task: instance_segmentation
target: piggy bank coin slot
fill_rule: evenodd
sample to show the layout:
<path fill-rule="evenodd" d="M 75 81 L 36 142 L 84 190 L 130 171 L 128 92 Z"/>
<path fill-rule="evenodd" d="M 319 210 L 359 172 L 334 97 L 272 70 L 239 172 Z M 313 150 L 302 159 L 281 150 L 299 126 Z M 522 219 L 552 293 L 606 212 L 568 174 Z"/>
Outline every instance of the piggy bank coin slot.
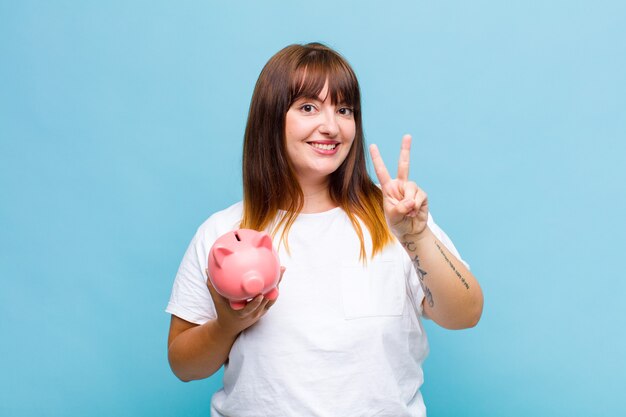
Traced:
<path fill-rule="evenodd" d="M 241 241 L 241 240 L 238 233 L 235 231 L 234 234 L 237 240 L 237 241 Z"/>

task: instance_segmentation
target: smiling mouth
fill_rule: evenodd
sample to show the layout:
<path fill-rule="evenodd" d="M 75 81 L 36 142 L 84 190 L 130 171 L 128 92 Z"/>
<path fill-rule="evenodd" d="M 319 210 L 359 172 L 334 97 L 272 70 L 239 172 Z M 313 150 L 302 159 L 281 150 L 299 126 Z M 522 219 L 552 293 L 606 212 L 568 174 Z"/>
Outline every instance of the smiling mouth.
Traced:
<path fill-rule="evenodd" d="M 336 143 L 331 143 L 333 144 L 327 143 L 308 142 L 308 144 L 317 149 L 329 151 L 329 150 L 333 150 L 340 144 Z"/>

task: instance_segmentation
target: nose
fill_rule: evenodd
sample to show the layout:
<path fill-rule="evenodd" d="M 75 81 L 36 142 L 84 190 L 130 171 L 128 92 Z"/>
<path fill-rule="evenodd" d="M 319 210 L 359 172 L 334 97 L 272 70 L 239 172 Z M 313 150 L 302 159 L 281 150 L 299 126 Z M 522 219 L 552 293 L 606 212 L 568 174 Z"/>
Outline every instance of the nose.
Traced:
<path fill-rule="evenodd" d="M 337 136 L 339 132 L 339 126 L 336 119 L 336 115 L 333 109 L 330 111 L 325 111 L 319 127 L 319 131 L 326 136 L 333 137 Z"/>

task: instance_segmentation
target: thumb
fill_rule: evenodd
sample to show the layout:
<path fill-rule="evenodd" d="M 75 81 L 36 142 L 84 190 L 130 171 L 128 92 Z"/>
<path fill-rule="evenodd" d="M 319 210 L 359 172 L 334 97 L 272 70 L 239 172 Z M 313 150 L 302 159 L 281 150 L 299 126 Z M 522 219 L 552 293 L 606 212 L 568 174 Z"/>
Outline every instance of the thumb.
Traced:
<path fill-rule="evenodd" d="M 406 199 L 397 204 L 396 207 L 399 213 L 405 215 L 409 213 L 415 209 L 415 200 L 411 199 Z"/>

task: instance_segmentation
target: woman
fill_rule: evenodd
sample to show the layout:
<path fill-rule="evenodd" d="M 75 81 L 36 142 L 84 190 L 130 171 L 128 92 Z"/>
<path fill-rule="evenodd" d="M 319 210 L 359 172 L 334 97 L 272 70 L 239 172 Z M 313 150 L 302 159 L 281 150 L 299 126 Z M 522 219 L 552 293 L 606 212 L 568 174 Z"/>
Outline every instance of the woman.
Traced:
<path fill-rule="evenodd" d="M 318 43 L 287 46 L 268 61 L 258 80 L 252 98 L 244 142 L 243 159 L 243 201 L 213 215 L 198 229 L 179 268 L 167 311 L 172 314 L 169 338 L 169 358 L 172 371 L 183 381 L 206 378 L 224 365 L 224 387 L 212 397 L 213 416 L 424 416 L 425 408 L 419 389 L 423 381 L 421 365 L 429 349 L 420 318 L 427 316 L 445 328 L 458 329 L 474 326 L 481 316 L 483 300 L 479 285 L 444 232 L 438 228 L 429 214 L 426 193 L 408 179 L 411 136 L 403 137 L 397 178 L 392 180 L 375 145 L 370 150 L 380 188 L 367 175 L 358 81 L 348 63 L 336 52 Z M 212 287 L 206 273 L 208 251 L 219 236 L 238 227 L 270 231 L 282 262 L 280 296 L 274 302 L 257 295 L 244 309 L 236 311 Z"/>

